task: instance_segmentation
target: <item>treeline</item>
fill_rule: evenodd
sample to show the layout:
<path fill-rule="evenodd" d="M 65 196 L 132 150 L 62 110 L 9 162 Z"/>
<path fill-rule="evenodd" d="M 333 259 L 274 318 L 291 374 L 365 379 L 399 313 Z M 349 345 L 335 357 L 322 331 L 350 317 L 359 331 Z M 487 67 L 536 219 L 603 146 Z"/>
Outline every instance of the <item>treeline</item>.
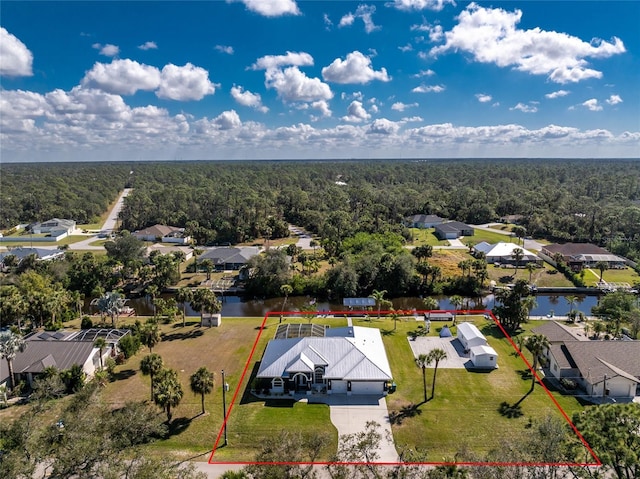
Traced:
<path fill-rule="evenodd" d="M 592 242 L 607 247 L 616 253 L 635 259 L 640 257 L 640 166 L 636 160 L 513 160 L 445 160 L 205 162 L 26 165 L 2 165 L 1 222 L 5 227 L 20 221 L 42 220 L 52 216 L 69 217 L 81 222 L 96 215 L 96 197 L 104 198 L 106 204 L 127 182 L 134 187 L 122 213 L 122 228 L 134 230 L 158 223 L 186 227 L 198 244 L 237 243 L 261 237 L 277 238 L 287 235 L 286 222 L 295 223 L 321 236 L 329 253 L 338 256 L 342 240 L 358 232 L 378 233 L 397 232 L 409 239 L 410 233 L 401 225 L 404 217 L 415 214 L 433 214 L 473 224 L 494 221 L 505 215 L 520 215 L 528 235 L 556 241 Z"/>

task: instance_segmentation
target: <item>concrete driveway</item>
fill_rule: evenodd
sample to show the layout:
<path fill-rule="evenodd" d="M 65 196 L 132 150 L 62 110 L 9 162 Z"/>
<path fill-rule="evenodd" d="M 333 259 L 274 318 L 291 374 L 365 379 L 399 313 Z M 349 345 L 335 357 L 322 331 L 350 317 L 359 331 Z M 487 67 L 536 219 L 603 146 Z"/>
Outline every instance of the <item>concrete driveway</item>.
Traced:
<path fill-rule="evenodd" d="M 374 421 L 381 425 L 378 431 L 382 435 L 376 463 L 397 463 L 399 458 L 394 445 L 385 396 L 380 397 L 375 395 L 356 395 L 336 394 L 329 396 L 325 396 L 318 401 L 329 405 L 331 421 L 338 430 L 339 437 L 365 431 L 367 422 Z M 309 401 L 315 401 L 311 397 Z"/>
<path fill-rule="evenodd" d="M 453 337 L 446 338 L 434 337 L 417 337 L 415 340 L 408 338 L 408 342 L 416 359 L 421 354 L 428 354 L 431 350 L 439 348 L 443 350 L 447 353 L 447 357 L 439 362 L 438 367 L 447 369 L 452 368 L 462 369 L 471 366 L 469 355 L 464 353 L 464 348 L 458 339 Z M 426 367 L 431 368 L 435 367 L 435 362 Z"/>

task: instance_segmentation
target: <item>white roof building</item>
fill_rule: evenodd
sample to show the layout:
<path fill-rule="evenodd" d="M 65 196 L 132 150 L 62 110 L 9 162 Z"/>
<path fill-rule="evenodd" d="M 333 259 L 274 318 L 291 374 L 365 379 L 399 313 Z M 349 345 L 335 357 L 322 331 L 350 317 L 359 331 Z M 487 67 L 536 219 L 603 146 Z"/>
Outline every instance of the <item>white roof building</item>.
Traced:
<path fill-rule="evenodd" d="M 485 337 L 473 323 L 464 322 L 457 325 L 457 337 L 462 344 L 465 350 L 469 350 L 473 347 L 478 346 L 484 346 L 488 344 Z"/>
<path fill-rule="evenodd" d="M 523 265 L 529 262 L 541 262 L 540 258 L 533 253 L 514 243 L 500 242 L 492 245 L 486 242 L 482 242 L 474 245 L 474 251 L 484 253 L 487 263 L 515 264 L 515 260 L 513 257 L 513 251 L 517 248 L 523 251 L 523 257 L 520 261 L 520 265 Z"/>

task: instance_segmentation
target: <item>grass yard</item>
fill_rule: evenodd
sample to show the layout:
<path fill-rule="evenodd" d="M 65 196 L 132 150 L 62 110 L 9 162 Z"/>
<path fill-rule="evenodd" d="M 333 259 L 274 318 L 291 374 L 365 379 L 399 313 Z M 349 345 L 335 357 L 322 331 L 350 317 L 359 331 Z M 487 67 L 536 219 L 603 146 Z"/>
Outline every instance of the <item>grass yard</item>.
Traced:
<path fill-rule="evenodd" d="M 433 246 L 448 246 L 449 244 L 448 240 L 440 240 L 436 237 L 434 233 L 435 229 L 433 228 L 424 229 L 420 228 L 409 228 L 414 238 L 412 244 L 414 246 L 430 245 Z"/>
<path fill-rule="evenodd" d="M 461 369 L 438 369 L 435 398 L 422 405 L 423 387 L 421 370 L 416 366 L 407 338 L 409 332 L 415 330 L 420 323 L 410 320 L 397 323 L 397 330 L 393 332 L 393 322 L 387 319 L 372 322 L 386 331 L 383 335 L 391 367 L 398 390 L 386 398 L 390 414 L 399 418 L 392 427 L 397 447 L 410 446 L 427 451 L 429 460 L 440 461 L 454 458 L 456 452 L 465 446 L 479 454 L 483 455 L 499 445 L 501 439 L 525 434 L 530 420 L 543 417 L 548 414 L 561 417 L 560 413 L 542 388 L 538 385 L 531 394 L 527 395 L 531 384 L 531 378 L 527 367 L 492 321 L 476 318 L 475 322 L 499 356 L 499 369 L 487 373 L 466 371 Z M 555 397 L 569 416 L 582 409 L 578 401 L 571 397 L 562 397 L 558 393 Z M 499 412 L 501 403 L 505 402 L 512 406 L 520 401 L 519 408 L 513 409 L 521 416 L 509 418 Z M 433 369 L 427 368 L 427 384 L 429 396 L 433 375 Z M 443 324 L 433 323 L 431 335 L 437 335 Z"/>
<path fill-rule="evenodd" d="M 481 229 L 474 229 L 474 236 L 470 236 L 461 238 L 461 241 L 466 245 L 470 243 L 474 245 L 484 241 L 488 243 L 493 244 L 500 242 L 521 243 L 520 239 L 514 236 L 497 232 L 489 231 Z"/>
<path fill-rule="evenodd" d="M 573 287 L 573 285 L 568 279 L 549 264 L 543 262 L 543 268 L 537 268 L 531 275 L 531 282 L 538 287 Z M 490 264 L 486 266 L 489 274 L 489 280 L 494 280 L 498 284 L 505 283 L 512 283 L 519 279 L 523 279 L 529 282 L 530 276 L 528 271 L 522 267 L 516 271 L 515 268 L 501 268 Z"/>
<path fill-rule="evenodd" d="M 640 282 L 640 276 L 636 271 L 629 267 L 622 269 L 610 269 L 604 271 L 603 276 L 604 281 L 611 283 L 620 283 L 624 282 L 633 285 Z M 600 270 L 593 268 L 585 269 L 585 274 L 584 278 L 587 286 L 596 286 L 600 279 Z"/>

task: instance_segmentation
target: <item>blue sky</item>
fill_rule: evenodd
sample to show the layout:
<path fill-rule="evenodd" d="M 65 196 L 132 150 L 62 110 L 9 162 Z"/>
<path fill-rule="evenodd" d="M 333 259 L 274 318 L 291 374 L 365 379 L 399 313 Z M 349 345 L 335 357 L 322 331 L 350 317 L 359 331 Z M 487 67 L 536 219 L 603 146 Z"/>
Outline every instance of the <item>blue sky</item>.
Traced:
<path fill-rule="evenodd" d="M 233 1 L 53 2 L 2 2 L 0 20 L 0 133 L 2 161 L 34 161 L 310 158 L 552 157 L 638 157 L 640 149 L 640 1 L 558 1 L 454 2 L 450 0 L 328 1 L 240 0 Z"/>

